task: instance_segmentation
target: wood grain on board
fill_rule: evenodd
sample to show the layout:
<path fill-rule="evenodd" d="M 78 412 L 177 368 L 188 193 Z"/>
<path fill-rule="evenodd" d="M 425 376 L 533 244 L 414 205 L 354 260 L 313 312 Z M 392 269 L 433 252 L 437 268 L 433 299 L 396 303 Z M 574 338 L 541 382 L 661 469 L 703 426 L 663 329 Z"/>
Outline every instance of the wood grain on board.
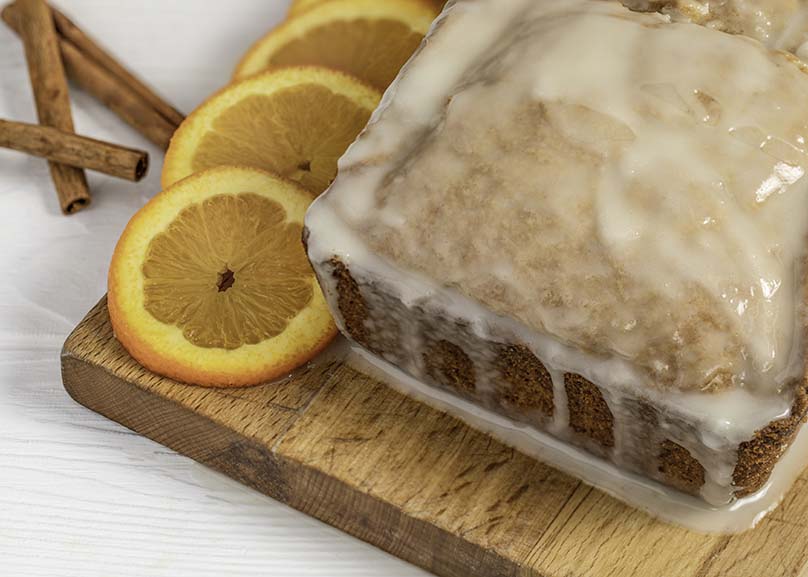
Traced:
<path fill-rule="evenodd" d="M 699 534 L 661 523 L 566 475 L 525 456 L 441 412 L 409 398 L 335 360 L 319 362 L 284 383 L 239 390 L 204 389 L 183 385 L 148 372 L 132 360 L 113 337 L 104 299 L 88 315 L 66 342 L 62 360 L 64 386 L 78 402 L 148 437 L 344 531 L 443 577 L 541 576 L 550 577 L 808 577 L 808 475 L 803 474 L 782 505 L 755 530 L 732 537 Z"/>

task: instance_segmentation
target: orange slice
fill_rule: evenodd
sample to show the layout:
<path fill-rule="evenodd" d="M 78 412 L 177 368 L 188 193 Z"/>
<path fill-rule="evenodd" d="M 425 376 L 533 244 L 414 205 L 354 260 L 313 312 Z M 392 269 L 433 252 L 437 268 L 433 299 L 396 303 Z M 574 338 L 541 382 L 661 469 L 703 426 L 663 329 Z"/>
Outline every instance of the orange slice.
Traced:
<path fill-rule="evenodd" d="M 162 175 L 163 189 L 196 172 L 223 165 L 245 165 L 273 172 L 300 184 L 315 195 L 326 189 L 336 174 L 338 159 L 361 131 L 381 98 L 380 93 L 348 75 L 328 69 L 315 67 L 297 67 L 273 70 L 228 87 L 213 96 L 187 117 L 173 137 L 166 155 Z"/>
<path fill-rule="evenodd" d="M 367 82 L 383 91 L 396 76 L 401 67 L 418 47 L 436 14 L 432 7 L 417 0 L 330 0 L 318 4 L 289 20 L 257 42 L 244 57 L 236 69 L 234 78 L 241 79 L 273 66 L 304 65 L 319 65 L 346 72 Z"/>
<path fill-rule="evenodd" d="M 312 199 L 309 193 L 297 185 L 269 173 L 247 167 L 221 167 L 192 176 L 157 195 L 130 220 L 115 250 L 109 274 L 108 308 L 116 336 L 135 359 L 153 372 L 181 381 L 206 386 L 249 386 L 283 377 L 321 352 L 337 332 L 301 243 L 304 214 Z"/>

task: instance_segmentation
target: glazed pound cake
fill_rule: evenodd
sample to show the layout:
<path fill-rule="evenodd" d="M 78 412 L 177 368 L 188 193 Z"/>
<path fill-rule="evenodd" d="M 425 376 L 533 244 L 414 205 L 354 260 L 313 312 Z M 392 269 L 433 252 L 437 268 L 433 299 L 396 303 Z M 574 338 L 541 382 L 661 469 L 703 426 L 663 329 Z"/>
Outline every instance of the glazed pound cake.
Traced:
<path fill-rule="evenodd" d="M 396 384 L 518 447 L 659 515 L 704 530 L 745 529 L 775 504 L 805 462 L 808 439 L 798 434 L 808 409 L 804 371 L 804 268 L 808 212 L 806 137 L 808 130 L 808 76 L 795 56 L 769 49 L 759 41 L 603 0 L 459 0 L 449 3 L 421 47 L 391 87 L 363 133 L 342 159 L 334 185 L 309 209 L 304 236 L 310 258 L 341 330 L 375 362 L 404 374 Z"/>

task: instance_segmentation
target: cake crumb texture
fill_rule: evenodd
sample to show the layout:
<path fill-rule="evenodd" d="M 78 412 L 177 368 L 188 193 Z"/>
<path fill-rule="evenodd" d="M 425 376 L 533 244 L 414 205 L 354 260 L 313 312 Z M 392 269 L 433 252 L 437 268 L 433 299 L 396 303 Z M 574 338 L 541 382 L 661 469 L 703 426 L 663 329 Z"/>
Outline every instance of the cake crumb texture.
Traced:
<path fill-rule="evenodd" d="M 808 383 L 803 382 L 797 393 L 790 415 L 786 418 L 774 421 L 756 433 L 752 439 L 741 443 L 738 450 L 738 460 L 733 473 L 733 483 L 736 488 L 736 495 L 740 497 L 753 493 L 761 489 L 768 479 L 774 467 L 793 440 L 800 427 L 804 424 L 808 415 Z"/>
<path fill-rule="evenodd" d="M 337 283 L 338 306 L 347 332 L 355 341 L 371 351 L 376 352 L 370 344 L 366 321 L 368 317 L 368 312 L 366 303 L 355 280 L 351 275 L 348 269 L 340 260 L 335 258 L 332 262 L 332 274 Z"/>
<path fill-rule="evenodd" d="M 696 495 L 705 481 L 705 471 L 702 465 L 684 447 L 670 440 L 665 440 L 660 444 L 659 463 L 659 471 L 664 477 L 666 483 L 682 491 Z"/>
<path fill-rule="evenodd" d="M 502 380 L 497 383 L 497 392 L 501 400 L 510 406 L 523 410 L 538 410 L 548 416 L 552 416 L 554 412 L 554 395 L 552 378 L 549 372 L 537 357 L 526 347 L 522 345 L 499 345 L 496 363 L 502 375 Z"/>
<path fill-rule="evenodd" d="M 564 377 L 566 394 L 568 399 L 570 427 L 578 433 L 586 436 L 606 448 L 614 447 L 614 417 L 600 389 L 590 381 L 578 375 L 567 373 Z"/>
<path fill-rule="evenodd" d="M 471 360 L 460 347 L 446 340 L 442 340 L 433 344 L 424 355 L 424 360 L 427 374 L 446 387 L 464 395 L 471 395 L 475 392 L 476 386 L 475 368 Z"/>

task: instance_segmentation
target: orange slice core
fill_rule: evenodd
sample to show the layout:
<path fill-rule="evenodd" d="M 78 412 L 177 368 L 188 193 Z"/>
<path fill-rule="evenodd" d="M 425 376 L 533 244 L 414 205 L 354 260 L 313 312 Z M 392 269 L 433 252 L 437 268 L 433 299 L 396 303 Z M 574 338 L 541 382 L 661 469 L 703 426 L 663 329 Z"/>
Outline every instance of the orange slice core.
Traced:
<path fill-rule="evenodd" d="M 183 209 L 165 231 L 151 239 L 143 266 L 145 308 L 156 320 L 179 327 L 188 341 L 199 347 L 235 349 L 247 344 L 255 344 L 281 334 L 294 317 L 310 304 L 313 297 L 310 266 L 300 243 L 302 228 L 300 224 L 287 223 L 285 209 L 275 201 L 251 193 L 217 195 Z"/>

